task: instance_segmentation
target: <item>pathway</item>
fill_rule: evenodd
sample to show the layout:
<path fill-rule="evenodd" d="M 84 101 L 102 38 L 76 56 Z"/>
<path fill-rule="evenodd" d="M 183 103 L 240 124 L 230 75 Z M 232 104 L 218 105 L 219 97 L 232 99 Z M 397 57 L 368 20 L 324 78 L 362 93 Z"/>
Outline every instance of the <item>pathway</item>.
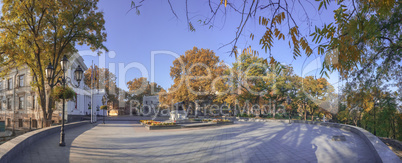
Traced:
<path fill-rule="evenodd" d="M 59 134 L 54 134 L 37 142 L 23 152 L 20 157 L 16 158 L 13 162 L 55 162 L 59 163 L 66 162 L 126 162 L 299 162 L 374 162 L 373 155 L 366 144 L 356 135 L 350 132 L 334 128 L 305 124 L 266 123 L 260 122 L 249 123 L 245 122 L 240 122 L 234 125 L 216 127 L 192 128 L 169 130 L 157 130 L 149 131 L 135 121 L 107 121 L 107 124 L 99 124 L 95 126 L 90 124 L 66 131 L 66 147 L 58 147 Z M 345 135 L 347 141 L 331 141 L 333 135 Z"/>

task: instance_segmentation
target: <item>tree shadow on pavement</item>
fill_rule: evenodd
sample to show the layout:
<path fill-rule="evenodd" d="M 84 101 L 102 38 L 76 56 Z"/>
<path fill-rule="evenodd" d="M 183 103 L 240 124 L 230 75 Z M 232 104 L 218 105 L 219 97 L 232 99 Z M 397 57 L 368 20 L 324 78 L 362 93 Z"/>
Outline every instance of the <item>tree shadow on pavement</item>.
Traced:
<path fill-rule="evenodd" d="M 362 160 L 355 160 L 358 151 L 353 151 L 353 146 L 361 146 L 360 149 L 365 145 L 355 143 L 354 137 L 348 137 L 348 142 L 334 142 L 329 139 L 334 134 L 341 134 L 345 132 L 338 129 L 320 126 L 305 124 L 270 123 L 263 122 L 243 123 L 227 126 L 193 129 L 184 129 L 160 131 L 150 131 L 140 128 L 134 128 L 133 124 L 124 124 L 118 125 L 119 121 L 114 124 L 123 128 L 102 130 L 100 126 L 90 132 L 85 136 L 93 138 L 77 141 L 74 147 L 74 160 L 89 161 L 118 161 L 153 162 L 326 162 L 357 162 Z M 115 133 L 105 133 L 110 131 L 114 129 Z M 127 125 L 133 128 L 122 127 Z M 104 132 L 104 135 L 97 135 Z"/>

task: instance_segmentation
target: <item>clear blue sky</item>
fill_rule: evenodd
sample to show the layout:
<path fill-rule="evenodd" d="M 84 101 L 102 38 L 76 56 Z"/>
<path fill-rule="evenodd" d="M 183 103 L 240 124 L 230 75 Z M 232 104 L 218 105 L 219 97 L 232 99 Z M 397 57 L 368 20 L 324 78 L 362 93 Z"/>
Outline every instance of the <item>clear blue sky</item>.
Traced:
<path fill-rule="evenodd" d="M 143 76 L 139 70 L 135 68 L 129 69 L 123 78 L 118 64 L 128 65 L 136 62 L 137 66 L 142 65 L 146 68 L 150 77 L 151 70 L 151 51 L 169 51 L 181 55 L 187 50 L 191 49 L 195 46 L 199 48 L 207 48 L 212 50 L 225 62 L 231 65 L 234 60 L 234 56 L 229 56 L 230 45 L 220 49 L 217 48 L 229 42 L 234 38 L 237 27 L 240 21 L 240 15 L 233 12 L 229 12 L 226 18 L 218 17 L 215 21 L 215 26 L 210 29 L 206 26 L 200 26 L 196 21 L 210 15 L 209 9 L 207 1 L 190 1 L 188 6 L 190 11 L 191 20 L 196 27 L 196 32 L 190 32 L 187 27 L 185 13 L 185 2 L 181 0 L 171 2 L 179 18 L 178 19 L 172 14 L 167 1 L 163 0 L 145 1 L 144 5 L 140 8 L 141 13 L 138 17 L 134 10 L 127 13 L 131 5 L 131 0 L 120 0 L 116 1 L 108 0 L 100 0 L 98 5 L 100 10 L 104 12 L 104 17 L 106 21 L 107 42 L 105 44 L 108 48 L 115 56 L 114 58 L 106 57 L 106 68 L 115 67 L 115 73 L 120 81 L 118 86 L 127 90 L 126 82 L 135 78 Z M 286 41 L 275 41 L 272 53 L 275 59 L 286 64 L 292 64 L 297 75 L 301 75 L 302 69 L 306 69 L 306 65 L 314 60 L 316 56 L 316 50 L 310 58 L 300 57 L 294 61 L 292 51 Z M 310 12 L 310 18 L 314 22 L 313 26 L 308 27 L 301 9 L 295 8 L 293 11 L 296 21 L 300 24 L 302 32 L 307 36 L 310 30 L 314 31 L 314 25 L 322 25 L 322 23 L 333 21 L 333 16 L 332 9 L 324 12 L 318 13 L 316 8 L 319 3 L 313 2 L 314 6 L 305 3 L 306 10 Z M 175 58 L 166 54 L 164 55 L 156 55 L 155 62 L 155 76 L 154 81 L 166 89 L 170 87 L 173 83 L 169 73 L 172 62 Z M 264 27 L 258 25 L 258 17 L 251 20 L 245 30 L 244 34 L 239 41 L 238 47 L 242 49 L 251 45 L 253 49 L 259 50 L 261 47 L 258 43 L 259 38 L 265 32 Z M 98 61 L 98 57 L 84 56 L 85 62 L 89 67 L 93 59 L 96 64 Z M 84 46 L 77 46 L 82 55 L 90 54 L 89 48 Z M 334 73 L 331 77 L 330 81 L 336 87 L 338 73 Z M 257 38 L 253 41 L 249 40 L 250 32 L 254 33 Z M 267 58 L 268 54 L 261 50 L 259 56 Z M 309 75 L 319 74 L 319 69 L 306 74 Z M 311 65 L 321 65 L 322 58 L 319 63 L 314 63 Z M 109 63 L 115 63 L 115 66 L 110 66 Z"/>

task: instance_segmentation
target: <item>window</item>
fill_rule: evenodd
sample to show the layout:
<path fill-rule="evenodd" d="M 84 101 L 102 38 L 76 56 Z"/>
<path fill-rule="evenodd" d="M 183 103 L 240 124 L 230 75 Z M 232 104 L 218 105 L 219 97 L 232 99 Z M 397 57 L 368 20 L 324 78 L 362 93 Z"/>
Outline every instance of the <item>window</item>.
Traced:
<path fill-rule="evenodd" d="M 11 119 L 9 118 L 7 118 L 7 127 L 10 127 L 11 125 Z"/>
<path fill-rule="evenodd" d="M 7 109 L 11 110 L 12 108 L 12 103 L 11 98 L 7 98 Z"/>
<path fill-rule="evenodd" d="M 35 95 L 32 95 L 32 109 L 35 109 L 35 106 L 36 102 L 35 104 L 36 98 L 35 100 Z"/>
<path fill-rule="evenodd" d="M 38 124 L 37 120 L 32 120 L 32 128 L 37 128 Z"/>
<path fill-rule="evenodd" d="M 24 107 L 24 97 L 19 97 L 19 106 L 18 104 L 19 108 L 19 109 L 23 109 Z"/>
<path fill-rule="evenodd" d="M 17 86 L 22 87 L 24 86 L 24 75 L 20 75 L 19 78 L 19 85 Z"/>
<path fill-rule="evenodd" d="M 11 90 L 13 87 L 12 81 L 13 81 L 11 77 L 9 80 L 8 78 L 8 90 Z"/>
<path fill-rule="evenodd" d="M 23 120 L 21 119 L 18 120 L 19 123 L 18 124 L 19 128 L 22 128 L 23 126 Z"/>
<path fill-rule="evenodd" d="M 4 82 L 0 81 L 0 90 L 4 89 L 3 88 L 3 83 Z"/>

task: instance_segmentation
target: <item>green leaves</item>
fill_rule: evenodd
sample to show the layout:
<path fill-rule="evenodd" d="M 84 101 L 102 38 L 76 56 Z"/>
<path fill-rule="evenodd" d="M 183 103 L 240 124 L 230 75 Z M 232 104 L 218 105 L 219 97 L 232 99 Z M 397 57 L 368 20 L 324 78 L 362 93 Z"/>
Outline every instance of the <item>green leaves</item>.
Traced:
<path fill-rule="evenodd" d="M 63 99 L 63 98 L 67 100 L 68 101 L 77 99 L 76 98 L 76 92 L 71 88 L 67 86 L 65 87 L 67 88 L 63 88 L 62 86 L 56 86 L 56 88 L 55 86 L 51 95 L 52 97 L 55 101 L 59 101 Z"/>
<path fill-rule="evenodd" d="M 142 5 L 138 5 L 138 7 L 133 0 L 131 3 L 131 8 L 127 13 L 132 10 L 135 9 L 136 10 L 136 14 L 139 15 L 140 15 L 140 12 L 139 7 L 143 6 Z"/>
<path fill-rule="evenodd" d="M 319 11 L 322 7 L 324 4 L 324 8 L 327 9 L 327 4 L 331 3 L 330 2 L 330 0 L 315 0 L 317 1 L 321 1 L 319 5 L 318 10 Z"/>

